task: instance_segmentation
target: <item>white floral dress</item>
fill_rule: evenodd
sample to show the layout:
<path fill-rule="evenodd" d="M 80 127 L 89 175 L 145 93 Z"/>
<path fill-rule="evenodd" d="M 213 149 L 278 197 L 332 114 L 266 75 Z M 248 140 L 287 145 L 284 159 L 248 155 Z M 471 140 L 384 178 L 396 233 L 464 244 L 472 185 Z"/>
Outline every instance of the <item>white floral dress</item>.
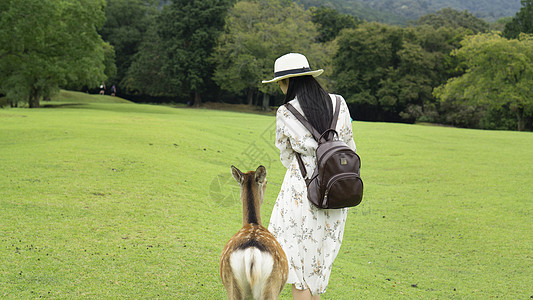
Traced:
<path fill-rule="evenodd" d="M 281 162 L 288 169 L 285 176 L 270 219 L 269 229 L 277 239 L 286 253 L 289 263 L 289 269 L 288 284 L 295 284 L 296 288 L 301 290 L 309 289 L 313 295 L 324 293 L 327 287 L 333 262 L 338 254 L 342 241 L 347 213 L 347 209 L 337 209 L 325 210 L 317 208 L 308 201 L 305 181 L 302 177 L 296 157 L 295 151 L 300 153 L 308 172 L 308 177 L 312 174 L 316 165 L 315 151 L 318 144 L 309 132 L 292 114 L 284 105 L 277 110 L 276 147 L 280 149 Z M 350 114 L 344 99 L 342 99 L 336 129 L 342 139 L 355 151 Z M 304 114 L 296 98 L 290 102 L 299 112 Z M 330 95 L 335 110 L 335 95 Z"/>

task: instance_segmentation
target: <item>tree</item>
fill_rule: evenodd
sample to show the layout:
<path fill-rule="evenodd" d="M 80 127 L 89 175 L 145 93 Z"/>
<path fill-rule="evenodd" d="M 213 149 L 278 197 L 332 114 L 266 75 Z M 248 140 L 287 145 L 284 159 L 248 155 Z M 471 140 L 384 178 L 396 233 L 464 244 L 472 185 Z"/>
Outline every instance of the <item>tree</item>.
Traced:
<path fill-rule="evenodd" d="M 347 28 L 355 28 L 359 22 L 356 17 L 345 14 L 340 14 L 337 10 L 322 6 L 317 8 L 311 8 L 312 20 L 317 26 L 319 34 L 318 38 L 318 42 L 322 43 L 327 42 L 334 40 L 342 29 Z"/>
<path fill-rule="evenodd" d="M 170 82 L 174 89 L 180 89 L 194 94 L 194 105 L 199 106 L 201 102 L 201 95 L 209 85 L 208 81 L 212 76 L 213 64 L 210 59 L 218 37 L 224 25 L 224 19 L 232 1 L 228 0 L 174 0 L 171 4 L 165 6 L 159 19 L 159 32 L 168 58 L 162 70 L 171 78 Z"/>
<path fill-rule="evenodd" d="M 317 7 L 324 7 L 331 8 L 343 14 L 347 14 L 355 17 L 361 20 L 372 21 L 391 24 L 403 24 L 407 23 L 407 18 L 398 14 L 398 9 L 395 9 L 394 12 L 384 9 L 375 7 L 376 1 L 372 0 L 372 4 L 364 3 L 364 1 L 342 0 L 293 0 L 306 8 Z M 387 0 L 386 7 L 390 8 L 394 2 L 391 0 Z"/>
<path fill-rule="evenodd" d="M 390 92 L 380 91 L 382 83 L 387 83 L 387 90 L 398 90 L 390 85 L 395 83 L 385 78 L 397 67 L 399 60 L 397 54 L 401 47 L 402 31 L 401 27 L 390 26 L 374 23 L 361 24 L 358 28 L 345 30 L 338 39 L 339 49 L 334 58 L 334 71 L 337 87 L 349 103 L 358 104 L 358 118 L 364 113 L 363 119 L 380 120 L 388 119 L 385 115 L 397 115 L 396 107 L 396 98 L 390 97 Z M 383 97 L 379 97 L 380 92 Z"/>
<path fill-rule="evenodd" d="M 421 17 L 414 23 L 417 25 L 429 25 L 435 28 L 445 27 L 456 28 L 461 27 L 472 30 L 474 34 L 481 32 L 486 32 L 489 28 L 489 24 L 485 21 L 476 17 L 467 11 L 460 12 L 451 8 L 445 8 L 440 10 L 435 13 L 429 14 Z"/>
<path fill-rule="evenodd" d="M 182 95 L 182 91 L 178 89 L 173 89 L 174 85 L 171 84 L 169 78 L 163 71 L 164 65 L 168 58 L 165 50 L 163 47 L 161 39 L 158 34 L 155 19 L 153 23 L 147 30 L 139 47 L 139 51 L 134 55 L 133 60 L 123 81 L 123 88 L 129 93 L 133 94 L 148 95 L 158 97 Z"/>
<path fill-rule="evenodd" d="M 515 15 L 510 22 L 506 24 L 503 34 L 505 38 L 518 38 L 521 33 L 533 33 L 533 0 L 521 0 L 522 7 L 519 12 Z"/>
<path fill-rule="evenodd" d="M 337 40 L 339 48 L 333 60 L 335 78 L 337 87 L 347 100 L 353 110 L 357 112 L 357 118 L 365 120 L 412 122 L 416 120 L 435 121 L 438 117 L 436 101 L 432 94 L 433 88 L 445 82 L 456 68 L 457 62 L 450 59 L 449 52 L 457 46 L 467 30 L 461 28 L 454 29 L 445 27 L 436 29 L 428 25 L 404 28 L 376 23 L 365 23 L 354 29 L 346 29 Z"/>
<path fill-rule="evenodd" d="M 492 31 L 496 31 L 503 32 L 507 23 L 512 22 L 510 21 L 514 18 L 511 16 L 507 16 L 509 17 L 503 17 L 499 19 L 494 22 L 489 23 L 489 30 Z"/>
<path fill-rule="evenodd" d="M 116 55 L 115 50 L 113 46 L 106 42 L 103 44 L 104 52 L 104 67 L 105 65 L 104 73 L 106 78 L 113 78 L 116 76 L 117 72 L 117 67 L 115 63 L 116 59 Z"/>
<path fill-rule="evenodd" d="M 104 72 L 104 43 L 96 31 L 104 22 L 104 16 L 103 9 L 105 4 L 103 0 L 13 0 L 0 2 L 1 15 L 0 26 L 0 91 L 13 101 L 28 101 L 30 107 L 39 107 L 41 97 L 50 95 L 58 90 L 60 86 L 71 85 L 83 85 L 94 86 L 105 77 Z"/>
<path fill-rule="evenodd" d="M 113 45 L 116 55 L 116 61 L 109 63 L 116 64 L 116 76 L 109 76 L 109 80 L 120 85 L 124 85 L 123 80 L 132 62 L 134 56 L 138 51 L 139 46 L 148 27 L 153 21 L 154 16 L 157 14 L 157 7 L 158 1 L 152 0 L 107 0 L 107 5 L 105 11 L 106 21 L 100 32 L 103 39 Z"/>
<path fill-rule="evenodd" d="M 315 27 L 311 20 L 311 15 L 300 6 L 290 1 L 267 0 L 265 1 L 239 1 L 230 11 L 226 20 L 225 32 L 220 38 L 214 57 L 216 64 L 214 79 L 220 87 L 234 93 L 246 93 L 249 105 L 251 102 L 253 93 L 258 90 L 263 93 L 263 108 L 268 110 L 270 94 L 278 93 L 279 89 L 276 84 L 262 84 L 261 80 L 273 77 L 273 66 L 275 59 L 284 54 L 291 52 L 300 52 L 306 55 L 313 67 L 322 66 L 327 63 L 328 55 L 332 50 L 315 42 L 318 35 Z"/>
<path fill-rule="evenodd" d="M 452 101 L 473 104 L 479 106 L 487 106 L 495 110 L 507 108 L 515 114 L 517 130 L 523 130 L 525 117 L 533 115 L 533 35 L 522 34 L 519 39 L 508 40 L 495 33 L 489 33 L 466 37 L 462 44 L 462 48 L 453 51 L 452 55 L 456 56 L 465 61 L 466 71 L 462 76 L 449 79 L 447 83 L 435 89 L 434 94 L 441 101 Z"/>

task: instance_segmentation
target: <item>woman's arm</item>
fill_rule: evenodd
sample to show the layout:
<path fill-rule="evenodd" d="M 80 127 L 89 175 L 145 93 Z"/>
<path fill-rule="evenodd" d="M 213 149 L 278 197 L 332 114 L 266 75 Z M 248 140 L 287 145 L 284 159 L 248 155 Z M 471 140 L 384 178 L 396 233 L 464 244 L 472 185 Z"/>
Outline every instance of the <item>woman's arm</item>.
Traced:
<path fill-rule="evenodd" d="M 288 112 L 284 106 L 282 106 L 277 110 L 276 121 L 276 146 L 280 151 L 280 159 L 283 165 L 288 169 L 294 157 L 295 153 L 291 145 L 289 138 L 285 133 L 286 127 L 286 121 L 285 116 Z"/>

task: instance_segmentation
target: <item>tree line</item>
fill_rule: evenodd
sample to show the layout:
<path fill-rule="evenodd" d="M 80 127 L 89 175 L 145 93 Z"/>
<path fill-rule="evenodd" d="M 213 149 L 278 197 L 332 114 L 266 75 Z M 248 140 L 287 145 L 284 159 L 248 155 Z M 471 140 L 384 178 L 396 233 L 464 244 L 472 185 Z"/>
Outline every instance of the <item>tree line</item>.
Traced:
<path fill-rule="evenodd" d="M 276 85 L 262 85 L 260 80 L 272 77 L 274 60 L 287 52 L 305 53 L 313 67 L 326 69 L 324 75 L 319 78 L 322 85 L 331 92 L 342 94 L 348 102 L 352 116 L 356 120 L 439 123 L 462 127 L 494 129 L 533 130 L 533 0 L 521 0 L 522 7 L 516 16 L 498 24 L 489 24 L 466 11 L 443 9 L 419 18 L 408 26 L 397 26 L 365 21 L 327 7 L 311 7 L 307 9 L 293 1 L 285 0 L 53 0 L 7 0 L 0 4 L 1 17 L 0 46 L 0 91 L 12 105 L 26 101 L 30 107 L 38 107 L 40 100 L 57 92 L 60 87 L 95 92 L 103 82 L 118 87 L 118 95 L 140 100 L 186 102 L 198 106 L 204 101 L 218 101 L 256 105 L 265 107 L 281 105 L 282 97 Z M 501 32 L 492 31 L 493 26 L 500 26 Z"/>
<path fill-rule="evenodd" d="M 407 25 L 411 20 L 415 20 L 423 16 L 445 8 L 452 8 L 460 11 L 467 10 L 477 17 L 493 22 L 501 18 L 514 15 L 520 8 L 520 0 L 510 0 L 506 1 L 494 0 L 478 0 L 474 1 L 454 0 L 399 0 L 395 1 L 389 0 L 295 0 L 306 7 L 317 6 L 324 6 L 333 8 L 340 12 L 350 14 L 369 21 L 375 21 L 388 24 L 403 25 Z"/>

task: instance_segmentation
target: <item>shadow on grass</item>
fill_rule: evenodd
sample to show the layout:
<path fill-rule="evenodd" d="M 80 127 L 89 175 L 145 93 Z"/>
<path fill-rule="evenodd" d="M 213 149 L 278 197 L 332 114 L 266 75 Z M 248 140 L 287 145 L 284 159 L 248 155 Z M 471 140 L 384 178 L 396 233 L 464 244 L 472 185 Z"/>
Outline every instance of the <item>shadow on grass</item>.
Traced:
<path fill-rule="evenodd" d="M 83 103 L 60 103 L 56 104 L 47 104 L 41 105 L 41 108 L 79 108 L 85 106 L 85 104 Z"/>

